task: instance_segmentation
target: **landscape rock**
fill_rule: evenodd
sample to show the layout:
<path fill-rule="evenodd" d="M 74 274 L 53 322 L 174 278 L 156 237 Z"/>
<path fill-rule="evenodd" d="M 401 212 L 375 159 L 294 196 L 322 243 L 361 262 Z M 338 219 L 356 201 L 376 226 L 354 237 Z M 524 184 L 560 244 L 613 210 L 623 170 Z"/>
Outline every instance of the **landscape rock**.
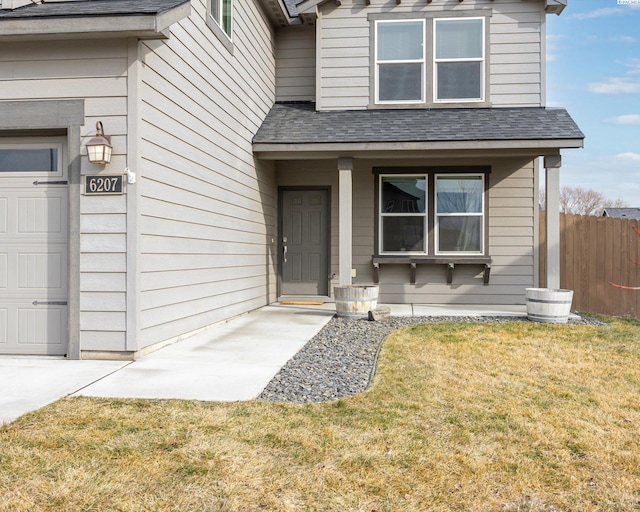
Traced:
<path fill-rule="evenodd" d="M 368 321 L 379 321 L 389 319 L 391 316 L 391 310 L 389 306 L 378 306 L 377 308 L 368 312 Z"/>
<path fill-rule="evenodd" d="M 332 401 L 366 391 L 376 370 L 378 353 L 383 340 L 393 331 L 404 326 L 445 321 L 474 322 L 485 323 L 522 321 L 528 322 L 527 317 L 457 317 L 433 316 L 431 317 L 392 317 L 382 322 L 371 322 L 366 319 L 355 319 L 334 317 L 278 372 L 258 397 L 262 401 L 300 403 Z M 568 324 L 607 325 L 602 322 L 588 317 L 583 317 L 578 320 L 570 319 Z"/>

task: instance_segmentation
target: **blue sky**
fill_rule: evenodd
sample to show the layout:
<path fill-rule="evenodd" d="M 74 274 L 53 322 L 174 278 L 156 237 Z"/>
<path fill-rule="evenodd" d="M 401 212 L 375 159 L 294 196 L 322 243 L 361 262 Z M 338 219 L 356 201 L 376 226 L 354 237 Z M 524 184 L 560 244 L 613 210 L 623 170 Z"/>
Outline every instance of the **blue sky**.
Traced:
<path fill-rule="evenodd" d="M 631 206 L 640 207 L 640 0 L 570 0 L 561 16 L 547 15 L 547 107 L 565 107 L 586 135 L 584 150 L 563 150 L 563 166 L 561 172 L 561 184 L 576 186 L 598 190 L 608 199 L 621 198 Z"/>

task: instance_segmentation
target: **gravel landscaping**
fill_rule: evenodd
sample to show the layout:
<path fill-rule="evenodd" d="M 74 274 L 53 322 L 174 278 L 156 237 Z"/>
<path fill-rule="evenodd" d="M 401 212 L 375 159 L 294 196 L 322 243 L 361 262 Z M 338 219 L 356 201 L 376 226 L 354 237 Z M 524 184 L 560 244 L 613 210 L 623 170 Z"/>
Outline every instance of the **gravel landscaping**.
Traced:
<path fill-rule="evenodd" d="M 476 322 L 489 323 L 498 322 L 529 321 L 523 317 L 450 317 L 433 316 L 429 317 L 395 317 L 379 322 L 335 317 L 292 358 L 286 364 L 270 382 L 258 398 L 265 401 L 278 402 L 301 403 L 330 401 L 353 395 L 366 390 L 375 371 L 377 357 L 382 341 L 393 331 L 404 326 L 445 321 Z M 569 324 L 605 325 L 602 321 L 582 316 L 579 320 L 570 319 Z"/>

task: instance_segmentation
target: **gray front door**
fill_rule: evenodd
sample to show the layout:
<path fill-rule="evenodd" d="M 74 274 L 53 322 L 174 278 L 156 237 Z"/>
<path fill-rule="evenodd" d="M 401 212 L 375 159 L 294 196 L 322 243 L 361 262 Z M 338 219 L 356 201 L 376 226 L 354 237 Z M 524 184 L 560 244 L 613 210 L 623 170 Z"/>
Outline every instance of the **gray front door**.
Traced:
<path fill-rule="evenodd" d="M 328 273 L 329 191 L 325 189 L 282 189 L 281 194 L 281 222 L 280 253 L 281 295 L 328 295 Z"/>

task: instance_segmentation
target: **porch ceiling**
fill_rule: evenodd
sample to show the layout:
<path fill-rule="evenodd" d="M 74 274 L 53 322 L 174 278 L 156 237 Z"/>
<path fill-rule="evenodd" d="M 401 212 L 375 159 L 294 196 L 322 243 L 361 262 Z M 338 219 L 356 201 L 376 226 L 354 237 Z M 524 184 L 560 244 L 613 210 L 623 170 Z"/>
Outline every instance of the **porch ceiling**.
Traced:
<path fill-rule="evenodd" d="M 431 156 L 450 156 L 452 150 L 470 155 L 493 153 L 516 155 L 540 155 L 557 154 L 562 148 L 579 148 L 583 146 L 584 135 L 565 109 L 527 108 L 382 109 L 316 112 L 314 103 L 276 103 L 253 139 L 253 150 L 259 157 L 269 159 L 298 158 L 333 158 L 337 156 L 419 156 L 427 153 Z"/>

